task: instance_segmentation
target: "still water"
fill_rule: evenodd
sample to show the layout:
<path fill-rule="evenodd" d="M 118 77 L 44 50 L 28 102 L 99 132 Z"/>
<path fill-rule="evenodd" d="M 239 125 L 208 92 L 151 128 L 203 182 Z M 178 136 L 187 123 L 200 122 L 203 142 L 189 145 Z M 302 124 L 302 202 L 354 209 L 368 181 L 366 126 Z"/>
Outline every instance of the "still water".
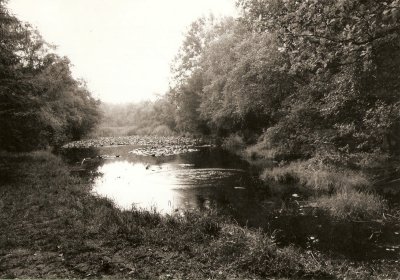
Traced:
<path fill-rule="evenodd" d="M 177 210 L 198 209 L 216 209 L 233 211 L 239 208 L 243 213 L 250 209 L 263 208 L 275 208 L 281 204 L 280 198 L 276 201 L 279 205 L 274 204 L 268 189 L 258 179 L 257 173 L 245 162 L 238 157 L 218 149 L 202 148 L 195 152 L 163 157 L 140 156 L 129 152 L 136 148 L 132 146 L 118 146 L 94 149 L 77 149 L 67 151 L 67 159 L 76 165 L 76 172 L 93 174 L 93 193 L 112 199 L 118 207 L 128 210 L 134 207 L 150 210 L 155 209 L 162 213 L 171 213 Z M 247 217 L 252 218 L 249 212 Z"/>
<path fill-rule="evenodd" d="M 283 185 L 261 182 L 258 178 L 258 171 L 253 169 L 249 164 L 238 157 L 221 150 L 212 148 L 201 148 L 194 152 L 162 157 L 142 156 L 130 153 L 136 146 L 114 146 L 109 147 L 78 149 L 67 149 L 64 153 L 65 158 L 72 166 L 72 171 L 82 176 L 90 176 L 93 182 L 92 192 L 97 195 L 110 198 L 121 209 L 139 208 L 158 211 L 165 214 L 190 209 L 202 211 L 212 209 L 244 226 L 259 228 L 274 234 L 278 243 L 283 245 L 294 244 L 305 248 L 318 250 L 323 252 L 356 260 L 399 261 L 400 230 L 399 225 L 382 224 L 377 222 L 356 222 L 352 221 L 342 222 L 335 221 L 321 211 L 310 206 L 311 194 L 295 185 Z"/>

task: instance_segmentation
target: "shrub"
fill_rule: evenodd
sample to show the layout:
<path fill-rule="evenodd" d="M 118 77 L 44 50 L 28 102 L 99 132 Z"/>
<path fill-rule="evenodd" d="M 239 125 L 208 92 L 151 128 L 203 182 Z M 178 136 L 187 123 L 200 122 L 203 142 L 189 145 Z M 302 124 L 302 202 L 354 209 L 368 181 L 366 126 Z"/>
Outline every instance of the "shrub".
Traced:
<path fill-rule="evenodd" d="M 269 149 L 264 146 L 263 143 L 257 143 L 257 144 L 247 147 L 244 152 L 244 156 L 252 160 L 259 159 L 270 159 L 270 160 L 274 159 L 276 155 L 276 151 L 273 149 Z"/>
<path fill-rule="evenodd" d="M 237 152 L 245 149 L 245 144 L 243 138 L 237 134 L 231 134 L 223 140 L 222 144 L 222 148 L 232 152 Z"/>

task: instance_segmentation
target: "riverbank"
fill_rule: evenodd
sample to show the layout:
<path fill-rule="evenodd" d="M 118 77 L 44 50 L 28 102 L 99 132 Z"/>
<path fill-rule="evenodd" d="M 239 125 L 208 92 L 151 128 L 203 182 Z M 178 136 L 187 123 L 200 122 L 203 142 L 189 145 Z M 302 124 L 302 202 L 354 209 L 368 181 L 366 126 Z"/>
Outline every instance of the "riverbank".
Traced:
<path fill-rule="evenodd" d="M 223 141 L 222 147 L 227 150 L 240 156 L 251 164 L 259 167 L 260 171 L 260 178 L 266 182 L 275 182 L 283 184 L 299 185 L 313 195 L 308 204 L 325 211 L 335 219 L 340 220 L 359 220 L 363 221 L 368 220 L 376 220 L 389 219 L 399 222 L 400 218 L 400 209 L 397 207 L 389 207 L 386 197 L 382 196 L 383 192 L 376 183 L 378 181 L 384 183 L 388 177 L 388 170 L 382 169 L 380 173 L 374 172 L 365 168 L 353 168 L 329 164 L 324 157 L 314 157 L 307 159 L 288 160 L 276 161 L 276 156 L 274 151 L 267 148 L 265 144 L 261 141 L 253 145 L 247 145 L 239 135 L 232 135 Z M 398 187 L 391 188 L 391 196 L 397 197 L 399 194 Z M 398 162 L 391 170 L 393 174 L 400 174 Z"/>
<path fill-rule="evenodd" d="M 386 263 L 384 268 L 361 264 L 355 265 L 342 260 L 331 260 L 326 256 L 292 246 L 280 247 L 275 243 L 272 235 L 241 227 L 213 213 L 190 213 L 162 216 L 156 213 L 134 209 L 130 211 L 120 211 L 109 200 L 89 195 L 90 181 L 70 175 L 68 168 L 59 158 L 47 152 L 35 152 L 27 154 L 1 154 L 0 233 L 0 278 L 76 278 L 99 277 L 149 279 L 262 279 L 267 277 L 312 278 L 391 279 L 399 278 L 400 274 L 396 266 Z"/>

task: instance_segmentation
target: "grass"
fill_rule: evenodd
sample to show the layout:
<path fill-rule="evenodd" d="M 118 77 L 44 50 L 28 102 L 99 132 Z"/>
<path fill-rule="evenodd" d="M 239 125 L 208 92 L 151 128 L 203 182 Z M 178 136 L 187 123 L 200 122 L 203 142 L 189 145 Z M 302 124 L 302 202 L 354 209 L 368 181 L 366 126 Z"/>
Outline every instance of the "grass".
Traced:
<path fill-rule="evenodd" d="M 348 219 L 367 220 L 382 218 L 387 207 L 385 201 L 380 197 L 371 193 L 367 193 L 355 190 L 342 190 L 330 196 L 323 196 L 316 199 L 316 205 L 321 208 L 328 210 L 331 215 L 336 218 L 342 220 Z"/>
<path fill-rule="evenodd" d="M 286 165 L 272 168 L 271 170 L 265 170 L 261 176 L 264 180 L 272 180 L 282 182 L 294 181 L 317 191 L 337 191 L 345 189 L 350 189 L 361 188 L 371 186 L 371 182 L 363 173 L 350 170 L 340 170 L 334 167 L 321 164 L 316 164 L 311 160 L 307 161 L 300 161 L 292 162 Z"/>
<path fill-rule="evenodd" d="M 386 202 L 379 196 L 373 193 L 369 193 L 364 191 L 372 186 L 372 182 L 364 173 L 347 169 L 340 170 L 336 167 L 327 165 L 315 159 L 300 161 L 294 161 L 284 165 L 278 166 L 268 166 L 276 155 L 275 151 L 266 148 L 263 142 L 244 148 L 243 140 L 238 135 L 232 135 L 223 142 L 223 148 L 238 153 L 254 165 L 263 166 L 264 172 L 262 172 L 261 177 L 264 181 L 272 181 L 283 183 L 300 184 L 313 192 L 318 197 L 313 201 L 312 205 L 325 210 L 334 218 L 340 220 L 364 220 L 381 218 L 387 207 Z"/>
<path fill-rule="evenodd" d="M 115 207 L 111 201 L 89 194 L 90 182 L 85 179 L 71 176 L 66 165 L 57 157 L 45 151 L 27 154 L 0 153 L 0 230 L 0 278 L 88 278 L 92 277 L 148 279 L 264 279 L 268 277 L 277 277 L 319 279 L 327 278 L 372 279 L 394 279 L 400 275 L 396 267 L 387 269 L 383 272 L 363 265 L 353 265 L 344 260 L 331 260 L 326 256 L 291 246 L 279 247 L 272 236 L 266 233 L 241 227 L 211 212 L 204 213 L 192 212 L 163 216 L 157 213 L 135 209 L 128 211 L 122 211 Z"/>
<path fill-rule="evenodd" d="M 280 182 L 296 182 L 314 191 L 317 196 L 312 205 L 325 210 L 334 218 L 340 220 L 368 220 L 381 218 L 387 208 L 386 202 L 379 195 L 366 191 L 373 185 L 368 178 L 363 173 L 350 170 L 340 170 L 336 168 L 321 164 L 315 164 L 313 160 L 303 161 L 292 162 L 287 165 L 272 168 L 272 170 L 265 170 L 261 176 L 265 180 L 272 180 Z"/>

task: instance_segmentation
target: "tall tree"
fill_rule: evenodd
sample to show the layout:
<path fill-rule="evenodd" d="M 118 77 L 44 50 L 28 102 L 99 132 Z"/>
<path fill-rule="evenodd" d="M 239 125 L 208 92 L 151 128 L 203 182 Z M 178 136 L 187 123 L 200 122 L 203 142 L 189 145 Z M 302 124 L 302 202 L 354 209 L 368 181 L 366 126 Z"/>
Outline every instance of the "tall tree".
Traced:
<path fill-rule="evenodd" d="M 61 58 L 52 52 L 53 48 L 44 41 L 38 32 L 9 13 L 4 1 L 0 1 L 0 113 L 0 149 L 17 150 L 30 150 L 45 147 L 49 145 L 58 145 L 68 140 L 80 138 L 97 124 L 99 116 L 98 101 L 93 99 L 83 83 L 77 81 L 71 76 L 69 61 L 65 58 Z"/>
<path fill-rule="evenodd" d="M 233 22 L 232 18 L 225 21 L 218 21 L 212 16 L 206 18 L 201 18 L 192 23 L 187 33 L 181 48 L 172 67 L 173 76 L 170 93 L 169 94 L 171 102 L 175 105 L 176 111 L 176 127 L 179 131 L 202 132 L 207 132 L 207 127 L 204 120 L 200 117 L 200 113 L 198 109 L 200 105 L 203 86 L 203 72 L 201 64 L 201 60 L 204 50 L 226 30 L 226 26 Z"/>
<path fill-rule="evenodd" d="M 253 32 L 275 34 L 280 51 L 288 57 L 289 71 L 296 81 L 296 89 L 288 98 L 285 107 L 286 117 L 268 131 L 266 138 L 271 146 L 280 147 L 283 153 L 314 155 L 328 150 L 340 156 L 340 160 L 354 156 L 367 154 L 378 156 L 399 153 L 399 115 L 400 39 L 400 4 L 399 0 L 383 1 L 362 0 L 296 1 L 274 0 L 240 0 L 239 4 L 243 10 L 243 21 Z"/>

